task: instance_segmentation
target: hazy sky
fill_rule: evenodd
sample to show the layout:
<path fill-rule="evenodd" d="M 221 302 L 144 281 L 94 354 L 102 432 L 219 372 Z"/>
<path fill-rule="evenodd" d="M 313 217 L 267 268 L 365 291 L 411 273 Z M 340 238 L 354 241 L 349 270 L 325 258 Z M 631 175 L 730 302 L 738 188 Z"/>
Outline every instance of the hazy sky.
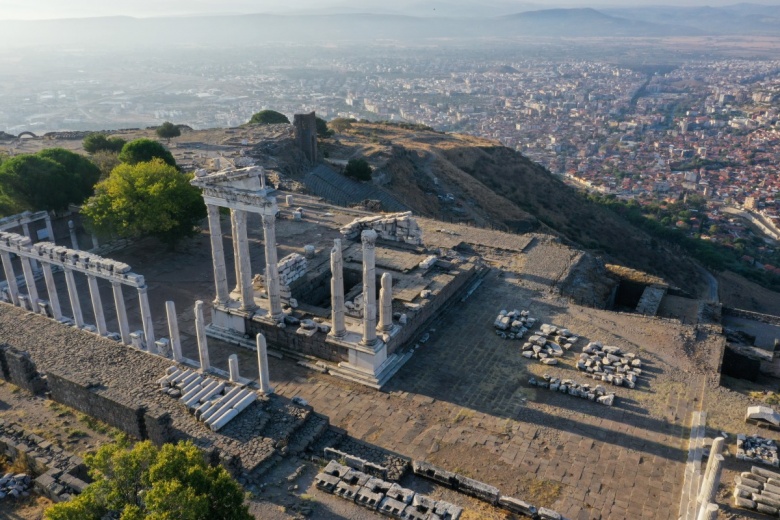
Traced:
<path fill-rule="evenodd" d="M 318 10 L 333 7 L 350 7 L 362 10 L 404 11 L 407 6 L 416 6 L 415 13 L 424 12 L 427 5 L 436 6 L 437 12 L 447 16 L 448 7 L 459 5 L 479 7 L 488 4 L 511 13 L 516 6 L 517 12 L 531 8 L 620 6 L 625 7 L 641 5 L 730 5 L 742 0 L 564 0 L 549 2 L 542 0 L 398 0 L 389 4 L 386 0 L 129 0 L 122 1 L 110 0 L 0 0 L 0 19 L 31 19 L 120 15 L 137 16 L 153 16 L 222 13 L 285 12 Z M 778 5 L 779 0 L 752 0 L 752 3 Z"/>

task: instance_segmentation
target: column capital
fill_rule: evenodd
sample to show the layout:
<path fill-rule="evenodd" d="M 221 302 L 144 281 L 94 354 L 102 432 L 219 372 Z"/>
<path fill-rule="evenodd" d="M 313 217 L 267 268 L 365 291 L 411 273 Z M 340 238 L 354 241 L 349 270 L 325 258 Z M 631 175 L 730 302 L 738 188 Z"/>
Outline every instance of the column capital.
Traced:
<path fill-rule="evenodd" d="M 262 225 L 264 229 L 268 229 L 275 225 L 275 221 L 276 219 L 275 215 L 268 213 L 261 213 L 261 215 Z"/>
<path fill-rule="evenodd" d="M 371 249 L 375 247 L 376 241 L 379 235 L 372 229 L 362 230 L 361 236 L 361 240 L 364 248 L 369 248 Z"/>

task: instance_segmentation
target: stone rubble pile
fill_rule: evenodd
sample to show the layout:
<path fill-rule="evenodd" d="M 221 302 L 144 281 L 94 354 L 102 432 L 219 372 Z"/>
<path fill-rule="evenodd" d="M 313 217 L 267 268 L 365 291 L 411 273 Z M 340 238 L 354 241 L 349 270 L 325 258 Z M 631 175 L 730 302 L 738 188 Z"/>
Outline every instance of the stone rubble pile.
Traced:
<path fill-rule="evenodd" d="M 31 487 L 31 477 L 24 473 L 15 474 L 11 473 L 7 473 L 0 478 L 0 499 L 25 497 L 29 496 L 29 490 Z"/>
<path fill-rule="evenodd" d="M 568 329 L 560 328 L 550 324 L 542 324 L 538 333 L 531 336 L 528 341 L 523 345 L 521 355 L 526 358 L 531 359 L 537 359 L 542 363 L 548 365 L 557 365 L 559 361 L 555 358 L 563 357 L 564 353 L 572 348 L 579 338 L 571 333 Z"/>
<path fill-rule="evenodd" d="M 340 229 L 341 234 L 347 239 L 352 240 L 358 238 L 363 230 L 372 229 L 377 232 L 380 238 L 385 240 L 401 242 L 419 246 L 422 245 L 422 231 L 410 212 L 401 212 L 403 213 L 388 214 L 359 218 Z"/>
<path fill-rule="evenodd" d="M 753 466 L 750 472 L 744 472 L 735 478 L 735 487 L 733 493 L 735 507 L 757 511 L 764 514 L 771 515 L 776 517 L 780 515 L 780 474 Z"/>
<path fill-rule="evenodd" d="M 623 353 L 619 347 L 611 346 L 604 346 L 599 342 L 590 342 L 583 350 L 577 363 L 577 368 L 581 371 L 586 372 L 591 378 L 612 384 L 616 386 L 625 386 L 631 389 L 635 388 L 638 376 L 642 374 L 642 362 L 634 353 Z"/>
<path fill-rule="evenodd" d="M 188 369 L 183 370 L 174 366 L 166 369 L 166 375 L 157 381 L 163 392 L 175 398 L 179 398 L 196 417 L 203 422 L 213 431 L 218 431 L 257 399 L 257 393 L 242 386 L 235 386 L 223 381 L 206 377 L 196 371 Z"/>
<path fill-rule="evenodd" d="M 522 339 L 525 334 L 534 326 L 536 319 L 531 317 L 529 310 L 518 310 L 516 309 L 512 311 L 501 310 L 494 323 L 497 335 L 505 339 Z"/>
<path fill-rule="evenodd" d="M 613 406 L 616 396 L 614 393 L 608 393 L 603 385 L 597 385 L 594 387 L 588 384 L 581 384 L 569 379 L 559 379 L 544 373 L 542 379 L 538 380 L 532 377 L 529 381 L 530 385 L 549 389 L 549 390 L 580 397 L 592 401 L 608 406 Z"/>
<path fill-rule="evenodd" d="M 780 467 L 780 459 L 778 459 L 778 449 L 774 440 L 761 437 L 757 435 L 746 436 L 740 433 L 737 437 L 737 459 L 747 461 L 758 462 L 776 467 Z"/>
<path fill-rule="evenodd" d="M 462 516 L 463 508 L 445 501 L 439 501 L 405 488 L 396 483 L 391 483 L 341 464 L 332 460 L 315 478 L 315 483 L 318 489 L 334 494 L 369 509 L 394 518 L 401 518 L 409 520 L 457 520 Z"/>

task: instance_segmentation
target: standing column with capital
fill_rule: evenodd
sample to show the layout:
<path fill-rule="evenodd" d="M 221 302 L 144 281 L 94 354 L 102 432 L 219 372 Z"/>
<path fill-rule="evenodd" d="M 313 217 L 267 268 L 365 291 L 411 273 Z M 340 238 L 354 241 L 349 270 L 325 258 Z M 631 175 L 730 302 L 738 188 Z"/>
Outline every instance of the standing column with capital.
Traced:
<path fill-rule="evenodd" d="M 84 325 L 84 320 L 76 284 L 73 271 L 69 268 L 65 266 L 64 270 L 65 276 L 74 322 L 77 328 L 81 329 Z"/>
<path fill-rule="evenodd" d="M 378 329 L 381 332 L 389 332 L 392 328 L 392 274 L 385 272 L 381 278 L 380 301 L 380 317 Z"/>
<path fill-rule="evenodd" d="M 239 281 L 242 301 L 241 310 L 251 310 L 255 309 L 254 294 L 251 271 L 251 260 L 249 250 L 247 231 L 247 212 L 243 210 L 234 210 L 236 226 L 236 233 L 238 237 L 239 275 Z"/>
<path fill-rule="evenodd" d="M 345 304 L 343 270 L 342 244 L 340 239 L 335 239 L 333 247 L 331 251 L 331 270 L 332 274 L 331 283 L 332 328 L 332 336 L 340 338 L 346 336 L 345 315 Z"/>
<path fill-rule="evenodd" d="M 62 317 L 61 309 L 51 264 L 42 261 L 42 266 L 46 284 L 50 307 L 54 319 L 59 321 Z"/>
<path fill-rule="evenodd" d="M 216 302 L 223 305 L 227 304 L 229 299 L 229 294 L 226 269 L 219 210 L 218 206 L 209 204 L 207 206 L 209 230 L 211 243 L 214 275 L 216 290 Z"/>
<path fill-rule="evenodd" d="M 139 301 L 141 312 L 141 316 L 145 340 L 146 342 L 146 350 L 151 351 L 155 350 L 155 338 L 153 322 L 151 316 L 151 311 L 148 298 L 148 289 L 146 285 L 137 288 L 138 291 Z"/>
<path fill-rule="evenodd" d="M 6 251 L 0 251 L 0 259 L 2 262 L 7 284 L 7 290 L 13 304 L 17 306 L 19 305 L 18 292 L 18 286 L 11 258 L 10 253 Z"/>
<path fill-rule="evenodd" d="M 99 335 L 104 336 L 107 334 L 107 330 L 101 297 L 99 292 L 99 288 L 96 276 L 91 274 L 87 274 L 89 290 L 91 297 L 97 330 Z"/>
<path fill-rule="evenodd" d="M 28 223 L 22 223 L 23 233 L 24 236 L 30 239 L 31 243 L 33 243 L 33 240 Z M 31 265 L 34 271 L 40 271 L 40 267 L 36 259 L 31 259 Z"/>
<path fill-rule="evenodd" d="M 240 256 L 238 246 L 239 242 L 238 231 L 238 227 L 236 221 L 236 216 L 237 210 L 232 209 L 230 210 L 231 222 L 231 229 L 234 260 L 234 270 L 236 282 L 234 289 L 235 292 L 240 292 L 241 288 L 240 263 L 239 260 Z"/>
<path fill-rule="evenodd" d="M 269 311 L 272 318 L 279 321 L 284 315 L 281 303 L 281 296 L 275 233 L 275 216 L 263 213 L 262 218 L 266 264 L 266 270 L 265 283 L 268 294 L 270 305 Z"/>
<path fill-rule="evenodd" d="M 128 320 L 127 316 L 125 303 L 121 283 L 115 280 L 111 282 L 118 322 L 119 330 L 122 342 L 127 345 L 131 343 Z"/>
<path fill-rule="evenodd" d="M 32 311 L 36 313 L 39 312 L 39 307 L 38 302 L 39 298 L 35 281 L 31 258 L 24 256 L 20 256 L 20 259 L 27 288 L 30 304 Z"/>
<path fill-rule="evenodd" d="M 362 231 L 361 236 L 363 248 L 363 334 L 362 343 L 367 346 L 372 346 L 376 343 L 377 339 L 376 327 L 377 323 L 376 315 L 377 313 L 375 267 L 375 246 L 377 237 L 377 233 L 372 229 Z"/>

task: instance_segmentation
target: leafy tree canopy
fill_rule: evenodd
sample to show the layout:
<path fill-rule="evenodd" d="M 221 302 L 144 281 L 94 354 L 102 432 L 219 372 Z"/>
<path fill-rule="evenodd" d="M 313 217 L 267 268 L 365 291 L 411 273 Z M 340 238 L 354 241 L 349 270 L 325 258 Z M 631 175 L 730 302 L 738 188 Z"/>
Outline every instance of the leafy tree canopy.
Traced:
<path fill-rule="evenodd" d="M 126 142 L 124 139 L 117 137 L 108 137 L 104 134 L 100 133 L 93 133 L 86 136 L 82 142 L 82 146 L 85 151 L 91 154 L 94 154 L 100 151 L 107 151 L 117 153 L 121 151 Z"/>
<path fill-rule="evenodd" d="M 170 122 L 166 121 L 156 129 L 156 133 L 158 137 L 166 139 L 170 141 L 171 138 L 179 137 L 181 135 L 181 131 L 179 127 Z"/>
<path fill-rule="evenodd" d="M 178 239 L 195 235 L 197 225 L 206 215 L 206 208 L 198 189 L 190 184 L 191 175 L 181 173 L 174 167 L 157 158 L 151 161 L 134 164 L 121 164 L 114 169 L 108 178 L 97 184 L 94 195 L 83 206 L 82 213 L 88 220 L 89 225 L 100 234 L 115 233 L 123 237 L 152 236 L 171 246 L 175 245 Z"/>
<path fill-rule="evenodd" d="M 153 159 L 158 158 L 162 160 L 169 165 L 176 166 L 175 160 L 172 154 L 159 142 L 149 139 L 141 138 L 126 143 L 119 154 L 119 160 L 124 163 L 134 165 L 139 163 L 152 161 Z"/>
<path fill-rule="evenodd" d="M 318 136 L 322 138 L 326 138 L 332 136 L 334 133 L 334 131 L 328 128 L 328 123 L 322 118 L 316 117 L 315 122 L 316 120 L 316 127 Z"/>
<path fill-rule="evenodd" d="M 344 132 L 344 131 L 352 128 L 352 123 L 358 122 L 353 118 L 336 118 L 330 121 L 329 126 L 331 128 L 337 132 Z"/>
<path fill-rule="evenodd" d="M 26 154 L 5 160 L 0 166 L 0 209 L 5 215 L 27 210 L 50 210 L 61 211 L 67 209 L 69 204 L 81 204 L 93 191 L 93 187 L 100 175 L 100 170 L 86 158 L 64 149 L 57 148 L 44 150 L 36 154 Z"/>
<path fill-rule="evenodd" d="M 361 158 L 362 159 L 350 159 L 345 169 L 345 175 L 354 178 L 358 180 L 367 181 L 371 179 L 372 171 L 371 167 L 366 160 Z"/>
<path fill-rule="evenodd" d="M 263 110 L 253 115 L 248 124 L 261 124 L 265 125 L 270 124 L 290 124 L 289 118 L 283 114 L 279 112 L 271 110 Z"/>
<path fill-rule="evenodd" d="M 147 440 L 136 444 L 131 450 L 125 444 L 110 444 L 102 446 L 96 453 L 84 458 L 94 482 L 71 501 L 56 504 L 44 512 L 46 520 L 100 520 L 110 513 L 119 513 L 120 520 L 253 520 L 243 502 L 243 491 L 222 466 L 212 467 L 206 464 L 203 455 L 192 443 L 166 444 L 159 449 Z"/>

